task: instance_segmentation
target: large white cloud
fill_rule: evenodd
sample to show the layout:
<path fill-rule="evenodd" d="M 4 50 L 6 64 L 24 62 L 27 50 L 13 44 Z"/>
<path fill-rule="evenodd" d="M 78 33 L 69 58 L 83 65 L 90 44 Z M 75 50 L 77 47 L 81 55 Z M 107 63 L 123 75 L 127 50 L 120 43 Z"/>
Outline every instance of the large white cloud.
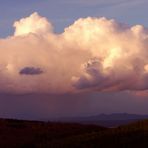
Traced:
<path fill-rule="evenodd" d="M 23 93 L 59 93 L 83 91 L 104 91 L 117 90 L 115 91 L 124 90 L 148 90 L 148 30 L 140 25 L 130 27 L 126 25 L 118 23 L 114 20 L 110 20 L 105 18 L 82 18 L 74 22 L 71 26 L 67 27 L 63 33 L 59 34 L 54 33 L 51 23 L 47 21 L 47 19 L 38 15 L 36 12 L 26 18 L 22 18 L 21 20 L 14 23 L 15 31 L 14 35 L 4 39 L 0 39 L 0 92 Z"/>
<path fill-rule="evenodd" d="M 43 17 L 40 17 L 36 11 L 35 13 L 34 13 L 28 17 L 27 18 L 23 18 L 19 21 L 16 21 L 13 26 L 16 28 L 14 36 L 15 34 L 15 36 L 22 35 L 23 35 L 31 33 L 41 34 L 42 35 L 50 32 L 51 30 L 52 32 L 52 27 L 51 23 L 49 23 L 47 19 Z"/>

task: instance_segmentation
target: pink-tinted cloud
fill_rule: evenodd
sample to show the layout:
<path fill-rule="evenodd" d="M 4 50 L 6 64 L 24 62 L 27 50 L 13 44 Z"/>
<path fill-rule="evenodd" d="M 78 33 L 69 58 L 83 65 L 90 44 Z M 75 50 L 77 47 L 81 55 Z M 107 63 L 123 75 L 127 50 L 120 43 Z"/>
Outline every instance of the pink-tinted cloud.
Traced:
<path fill-rule="evenodd" d="M 14 23 L 15 30 L 14 35 L 0 40 L 0 92 L 23 93 L 63 93 L 68 92 L 91 91 L 115 91 L 126 90 L 133 91 L 148 90 L 148 54 L 147 50 L 148 44 L 148 29 L 143 27 L 142 25 L 137 25 L 130 27 L 124 24 L 118 23 L 114 20 L 110 20 L 103 17 L 101 18 L 81 18 L 77 20 L 70 26 L 66 28 L 63 33 L 59 34 L 54 33 L 52 24 L 45 18 L 38 15 L 38 13 L 34 13 L 27 18 L 23 18 Z"/>

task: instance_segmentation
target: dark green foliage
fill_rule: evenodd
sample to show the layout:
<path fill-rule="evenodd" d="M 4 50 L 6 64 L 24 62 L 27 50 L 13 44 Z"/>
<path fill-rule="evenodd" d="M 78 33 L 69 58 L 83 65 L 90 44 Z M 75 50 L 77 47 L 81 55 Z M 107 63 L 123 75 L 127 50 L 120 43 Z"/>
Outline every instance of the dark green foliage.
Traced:
<path fill-rule="evenodd" d="M 30 148 L 28 147 L 35 148 L 134 148 L 148 148 L 148 120 L 140 121 L 135 123 L 120 127 L 107 129 L 107 128 L 97 126 L 93 125 L 86 125 L 67 123 L 51 123 L 30 121 L 10 120 L 0 120 L 0 147 L 4 148 L 11 147 Z"/>

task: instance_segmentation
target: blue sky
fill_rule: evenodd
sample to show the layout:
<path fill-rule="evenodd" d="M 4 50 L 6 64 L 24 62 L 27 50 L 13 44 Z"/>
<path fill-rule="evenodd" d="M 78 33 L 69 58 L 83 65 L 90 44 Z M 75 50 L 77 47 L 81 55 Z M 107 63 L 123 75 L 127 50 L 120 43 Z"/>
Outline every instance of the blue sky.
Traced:
<path fill-rule="evenodd" d="M 144 26 L 148 26 L 148 22 L 147 11 L 148 1 L 146 0 L 110 0 L 106 1 L 102 0 L 74 0 L 76 1 L 70 0 L 17 0 L 1 0 L 0 11 L 0 37 L 5 37 L 13 33 L 13 28 L 12 26 L 14 21 L 27 16 L 36 11 L 37 12 L 41 15 L 47 17 L 54 25 L 56 33 L 57 32 L 62 32 L 65 27 L 70 25 L 71 24 L 77 19 L 81 17 L 88 17 L 86 16 L 99 17 L 104 16 L 108 18 L 113 18 L 120 22 L 131 25 L 136 24 L 143 24 Z"/>

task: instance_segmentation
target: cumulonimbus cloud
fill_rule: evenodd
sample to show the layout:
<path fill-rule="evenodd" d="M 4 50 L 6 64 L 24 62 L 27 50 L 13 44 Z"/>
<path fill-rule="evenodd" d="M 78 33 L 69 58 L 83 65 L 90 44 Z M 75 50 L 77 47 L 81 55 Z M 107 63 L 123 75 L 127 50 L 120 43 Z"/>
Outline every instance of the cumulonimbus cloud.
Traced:
<path fill-rule="evenodd" d="M 63 33 L 58 34 L 54 33 L 52 24 L 45 18 L 38 15 L 38 13 L 33 13 L 33 14 L 14 23 L 15 30 L 15 34 L 6 38 L 0 39 L 0 92 L 21 93 L 39 92 L 40 93 L 59 93 L 83 91 L 108 91 L 115 90 L 113 91 L 126 90 L 148 90 L 148 29 L 143 27 L 142 25 L 129 26 L 119 23 L 114 20 L 110 20 L 104 17 L 100 18 L 81 18 L 77 20 L 70 26 L 66 28 Z"/>

